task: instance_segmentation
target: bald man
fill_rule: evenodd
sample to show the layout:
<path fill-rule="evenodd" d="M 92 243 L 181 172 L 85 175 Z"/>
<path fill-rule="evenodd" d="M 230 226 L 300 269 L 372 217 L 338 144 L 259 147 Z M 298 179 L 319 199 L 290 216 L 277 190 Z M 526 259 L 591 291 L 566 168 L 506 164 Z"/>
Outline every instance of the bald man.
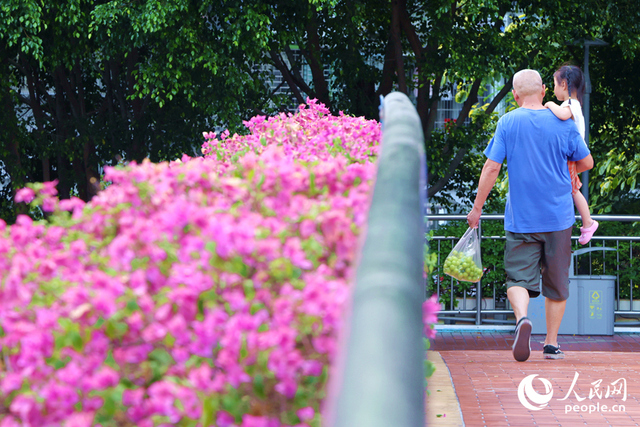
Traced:
<path fill-rule="evenodd" d="M 545 94 L 545 87 L 538 72 L 534 70 L 521 70 L 514 75 L 512 93 L 519 108 L 500 117 L 494 136 L 484 152 L 487 159 L 480 176 L 477 195 L 472 209 L 467 218 L 470 227 L 477 228 L 485 201 L 497 178 L 503 161 L 507 161 L 509 183 L 504 224 L 506 239 L 504 261 L 507 278 L 507 295 L 516 316 L 515 340 L 512 349 L 515 360 L 526 361 L 530 355 L 531 322 L 527 317 L 529 298 L 538 296 L 541 290 L 545 300 L 547 331 L 543 353 L 544 358 L 560 359 L 565 357 L 558 344 L 557 336 L 569 294 L 569 269 L 571 253 L 571 234 L 575 216 L 567 161 L 576 161 L 578 173 L 593 168 L 593 160 L 573 121 L 561 121 L 541 104 Z M 540 290 L 540 275 L 542 275 L 542 285 Z"/>

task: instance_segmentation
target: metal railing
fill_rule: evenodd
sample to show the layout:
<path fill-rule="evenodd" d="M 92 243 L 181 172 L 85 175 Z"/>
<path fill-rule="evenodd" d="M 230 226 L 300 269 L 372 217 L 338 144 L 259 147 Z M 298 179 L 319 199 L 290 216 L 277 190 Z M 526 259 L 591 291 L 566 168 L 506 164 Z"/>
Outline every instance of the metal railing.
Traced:
<path fill-rule="evenodd" d="M 423 427 L 425 423 L 424 366 L 425 351 L 422 328 L 422 307 L 425 297 L 425 286 L 423 274 L 424 252 L 424 201 L 425 161 L 422 129 L 417 111 L 406 95 L 393 92 L 384 99 L 384 127 L 375 185 L 369 210 L 364 242 L 356 271 L 355 286 L 347 315 L 335 371 L 332 376 L 324 425 L 346 427 L 381 427 L 386 426 L 409 427 Z"/>
<path fill-rule="evenodd" d="M 616 327 L 625 327 L 640 326 L 640 296 L 634 299 L 634 294 L 640 295 L 640 280 L 634 280 L 634 274 L 630 275 L 620 268 L 622 263 L 628 263 L 627 271 L 640 270 L 640 236 L 607 236 L 596 233 L 587 247 L 597 248 L 601 246 L 615 249 L 614 251 L 596 250 L 583 255 L 574 265 L 575 273 L 590 275 L 595 274 L 616 275 L 616 301 L 615 305 Z M 435 269 L 428 279 L 428 286 L 446 301 L 438 318 L 448 324 L 501 325 L 514 325 L 513 312 L 504 292 L 499 292 L 494 284 L 487 295 L 482 295 L 488 291 L 482 280 L 461 294 L 458 282 L 449 276 L 445 276 L 441 269 Z M 438 224 L 454 221 L 466 221 L 466 215 L 456 215 L 436 214 L 427 216 L 428 229 L 433 230 L 433 235 L 427 238 L 431 252 L 438 252 L 437 265 L 440 266 L 457 241 L 461 236 L 439 235 Z M 600 222 L 616 222 L 625 223 L 640 222 L 640 215 L 591 215 Z M 482 215 L 478 231 L 482 241 L 491 240 L 505 240 L 504 231 L 498 235 L 484 235 L 482 228 L 482 221 L 504 221 L 504 215 Z M 572 236 L 573 250 L 584 247 L 577 243 L 578 236 Z M 448 294 L 443 297 L 442 292 L 445 288 Z"/>

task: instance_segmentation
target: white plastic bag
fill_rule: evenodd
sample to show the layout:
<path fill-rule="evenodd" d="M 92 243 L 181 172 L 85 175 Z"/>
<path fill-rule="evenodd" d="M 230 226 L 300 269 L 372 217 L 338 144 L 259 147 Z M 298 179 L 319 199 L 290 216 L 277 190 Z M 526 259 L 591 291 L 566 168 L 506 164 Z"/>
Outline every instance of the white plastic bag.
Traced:
<path fill-rule="evenodd" d="M 477 229 L 469 228 L 464 234 L 447 257 L 444 263 L 444 273 L 461 281 L 473 282 L 474 283 L 479 281 L 483 274 L 480 249 L 480 241 L 478 237 Z"/>

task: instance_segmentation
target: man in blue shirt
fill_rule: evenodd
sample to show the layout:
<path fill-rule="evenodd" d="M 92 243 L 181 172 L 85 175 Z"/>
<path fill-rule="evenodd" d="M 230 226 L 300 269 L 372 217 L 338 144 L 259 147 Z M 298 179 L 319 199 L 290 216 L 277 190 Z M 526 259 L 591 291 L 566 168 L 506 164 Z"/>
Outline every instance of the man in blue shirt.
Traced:
<path fill-rule="evenodd" d="M 578 173 L 593 168 L 593 158 L 572 120 L 562 121 L 542 105 L 545 89 L 538 71 L 522 70 L 514 75 L 512 93 L 519 108 L 506 114 L 499 120 L 495 134 L 484 153 L 487 159 L 482 171 L 473 208 L 467 217 L 470 228 L 477 228 L 484 203 L 498 176 L 502 163 L 506 158 L 509 180 L 509 188 L 505 211 L 505 268 L 507 275 L 507 296 L 514 310 L 517 322 L 513 353 L 517 361 L 526 361 L 530 354 L 531 321 L 527 317 L 529 298 L 540 295 L 539 282 L 542 273 L 542 293 L 545 297 L 547 332 L 543 353 L 545 358 L 559 359 L 564 357 L 556 339 L 569 294 L 568 279 L 571 251 L 571 233 L 575 218 L 567 161 L 576 161 Z"/>

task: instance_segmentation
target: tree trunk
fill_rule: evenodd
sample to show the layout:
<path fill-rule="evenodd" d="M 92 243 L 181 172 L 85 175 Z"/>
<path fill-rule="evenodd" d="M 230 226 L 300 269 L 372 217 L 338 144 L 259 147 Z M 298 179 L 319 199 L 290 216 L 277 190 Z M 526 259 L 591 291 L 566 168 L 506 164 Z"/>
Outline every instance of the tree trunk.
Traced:
<path fill-rule="evenodd" d="M 303 86 L 302 90 L 309 94 L 312 89 L 308 88 L 304 82 L 300 82 L 296 79 L 291 70 L 287 67 L 285 63 L 282 59 L 280 52 L 275 52 L 270 49 L 269 53 L 274 65 L 281 73 L 284 80 L 288 85 L 294 96 L 299 104 L 303 104 L 305 100 L 302 94 L 300 86 Z"/>
<path fill-rule="evenodd" d="M 384 59 L 381 82 L 378 90 L 378 94 L 385 96 L 390 93 L 393 87 L 393 76 L 395 68 L 395 57 L 394 46 L 392 38 L 390 37 L 387 43 Z"/>
<path fill-rule="evenodd" d="M 425 138 L 425 142 L 429 140 L 431 132 L 433 128 L 430 124 L 429 119 L 429 95 L 432 87 L 429 79 L 424 69 L 428 54 L 436 54 L 437 50 L 432 46 L 437 46 L 437 42 L 432 40 L 426 48 L 425 48 L 416 31 L 406 7 L 406 0 L 401 0 L 398 2 L 399 24 L 406 36 L 415 55 L 417 66 L 417 91 L 416 108 L 421 121 Z"/>
<path fill-rule="evenodd" d="M 46 182 L 51 181 L 51 176 L 50 161 L 49 157 L 44 157 L 41 162 L 42 166 L 43 178 L 43 182 Z"/>
<path fill-rule="evenodd" d="M 147 154 L 145 150 L 144 135 L 140 134 L 139 122 L 143 116 L 145 108 L 145 104 L 142 98 L 135 96 L 131 101 L 131 107 L 130 124 L 132 131 L 132 136 L 131 147 L 127 154 L 130 160 L 134 160 L 139 163 L 145 158 Z M 130 96 L 136 92 L 135 86 L 136 80 L 133 72 L 137 67 L 139 56 L 139 50 L 135 48 L 127 55 L 126 62 L 126 67 L 127 91 Z"/>
<path fill-rule="evenodd" d="M 402 0 L 394 0 L 392 3 L 391 37 L 394 49 L 397 80 L 398 84 L 398 90 L 403 93 L 408 94 L 406 79 L 406 71 L 404 66 L 403 49 L 402 50 L 401 35 L 400 16 L 402 9 Z"/>
<path fill-rule="evenodd" d="M 24 172 L 22 170 L 22 165 L 18 134 L 18 124 L 14 104 L 12 100 L 11 89 L 7 83 L 6 76 L 0 76 L 1 81 L 0 92 L 0 103 L 2 110 L 0 118 L 1 127 L 0 132 L 2 136 L 2 140 L 6 147 L 9 156 L 4 163 L 13 183 L 20 185 L 25 182 Z"/>
<path fill-rule="evenodd" d="M 0 151 L 6 151 L 8 155 L 4 162 L 5 167 L 14 187 L 23 185 L 26 181 L 26 177 L 22 167 L 22 162 L 18 136 L 19 132 L 15 106 L 12 98 L 10 82 L 10 70 L 9 55 L 6 51 L 6 47 L 5 43 L 0 43 L 0 57 L 3 61 L 0 65 L 0 127 L 1 143 L 6 146 L 0 149 Z"/>
<path fill-rule="evenodd" d="M 95 162 L 92 155 L 95 151 L 95 143 L 88 142 L 83 145 L 83 157 L 84 173 L 87 199 L 84 201 L 88 201 L 96 195 L 100 189 L 100 178 L 96 170 L 92 166 Z"/>
<path fill-rule="evenodd" d="M 312 7 L 311 18 L 306 29 L 308 36 L 307 53 L 306 57 L 311 70 L 314 85 L 314 89 L 317 99 L 324 104 L 327 108 L 331 108 L 331 100 L 330 100 L 328 84 L 324 75 L 324 66 L 321 57 L 321 46 L 318 32 L 317 13 Z"/>

